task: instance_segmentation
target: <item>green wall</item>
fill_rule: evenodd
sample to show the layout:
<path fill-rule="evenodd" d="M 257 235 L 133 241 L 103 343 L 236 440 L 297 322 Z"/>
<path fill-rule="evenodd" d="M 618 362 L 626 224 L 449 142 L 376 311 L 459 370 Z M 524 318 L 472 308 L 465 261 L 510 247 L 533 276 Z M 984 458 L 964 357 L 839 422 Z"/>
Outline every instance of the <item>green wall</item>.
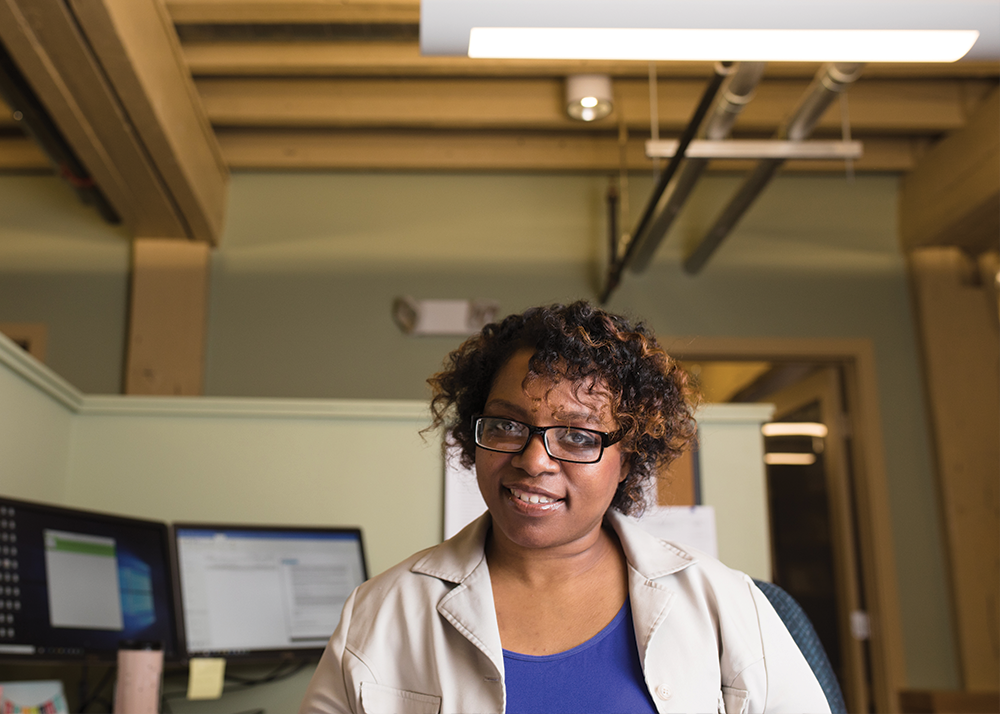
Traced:
<path fill-rule="evenodd" d="M 206 375 L 207 395 L 241 396 L 418 399 L 428 396 L 425 381 L 458 339 L 404 337 L 393 324 L 389 311 L 394 296 L 408 294 L 420 298 L 494 298 L 506 314 L 537 303 L 595 297 L 606 241 L 604 195 L 607 177 L 554 175 L 247 173 L 232 176 L 226 232 L 213 256 Z M 699 276 L 687 276 L 678 267 L 682 246 L 710 224 L 739 179 L 714 176 L 702 182 L 649 272 L 627 276 L 608 306 L 643 317 L 661 335 L 865 337 L 875 345 L 909 684 L 929 688 L 957 687 L 958 680 L 913 321 L 895 220 L 898 183 L 895 177 L 779 177 Z M 87 394 L 119 390 L 127 297 L 128 248 L 121 231 L 107 226 L 54 178 L 0 176 L 0 321 L 45 321 L 50 329 L 49 365 Z M 634 221 L 650 189 L 651 181 L 632 177 L 630 203 Z"/>

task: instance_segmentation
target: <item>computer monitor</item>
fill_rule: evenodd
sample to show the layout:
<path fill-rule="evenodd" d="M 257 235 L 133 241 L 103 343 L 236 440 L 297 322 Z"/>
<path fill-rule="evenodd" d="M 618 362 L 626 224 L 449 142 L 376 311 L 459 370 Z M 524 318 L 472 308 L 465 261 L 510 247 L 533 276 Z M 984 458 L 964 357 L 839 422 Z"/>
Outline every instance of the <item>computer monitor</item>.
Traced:
<path fill-rule="evenodd" d="M 300 659 L 319 656 L 339 621 L 344 603 L 354 588 L 368 578 L 361 532 L 359 528 L 255 526 L 196 523 L 173 524 L 172 553 L 175 565 L 181 647 L 186 656 L 222 656 L 232 660 Z"/>
<path fill-rule="evenodd" d="M 122 644 L 159 646 L 167 659 L 177 656 L 167 524 L 0 497 L 0 658 L 33 661 L 91 660 L 114 661 Z"/>

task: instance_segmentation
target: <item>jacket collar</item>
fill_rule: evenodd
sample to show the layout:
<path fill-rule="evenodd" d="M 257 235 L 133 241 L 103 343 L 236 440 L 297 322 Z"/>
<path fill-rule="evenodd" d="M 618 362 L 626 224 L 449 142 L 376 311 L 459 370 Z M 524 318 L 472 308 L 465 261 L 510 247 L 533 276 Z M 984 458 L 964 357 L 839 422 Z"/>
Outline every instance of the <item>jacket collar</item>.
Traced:
<path fill-rule="evenodd" d="M 631 519 L 610 509 L 605 517 L 617 533 L 629 565 L 647 580 L 652 580 L 675 573 L 686 568 L 697 561 L 696 556 L 670 543 L 661 540 L 642 529 Z M 488 511 L 472 522 L 452 538 L 431 550 L 411 567 L 412 572 L 426 574 L 452 583 L 462 583 L 471 575 L 485 557 L 485 541 L 491 522 Z"/>
<path fill-rule="evenodd" d="M 638 526 L 635 520 L 625 516 L 614 510 L 609 510 L 605 517 L 617 533 L 627 560 L 631 567 L 648 580 L 652 580 L 678 572 L 698 561 L 696 556 L 671 543 L 659 539 Z"/>
<path fill-rule="evenodd" d="M 431 549 L 411 567 L 411 571 L 435 577 L 453 583 L 462 583 L 471 575 L 485 558 L 485 540 L 491 524 L 490 513 L 486 512 L 468 525 L 452 538 Z"/>

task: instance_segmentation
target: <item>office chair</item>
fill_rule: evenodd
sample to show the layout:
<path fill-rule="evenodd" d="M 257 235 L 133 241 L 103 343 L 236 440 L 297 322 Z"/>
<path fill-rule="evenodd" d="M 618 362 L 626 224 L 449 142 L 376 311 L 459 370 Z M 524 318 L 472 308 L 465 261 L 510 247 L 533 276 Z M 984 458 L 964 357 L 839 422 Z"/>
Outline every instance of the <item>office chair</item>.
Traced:
<path fill-rule="evenodd" d="M 754 583 L 762 591 L 786 626 L 817 678 L 827 698 L 832 714 L 848 714 L 841 691 L 831 664 L 816 632 L 803 609 L 788 593 L 775 584 L 754 579 Z"/>

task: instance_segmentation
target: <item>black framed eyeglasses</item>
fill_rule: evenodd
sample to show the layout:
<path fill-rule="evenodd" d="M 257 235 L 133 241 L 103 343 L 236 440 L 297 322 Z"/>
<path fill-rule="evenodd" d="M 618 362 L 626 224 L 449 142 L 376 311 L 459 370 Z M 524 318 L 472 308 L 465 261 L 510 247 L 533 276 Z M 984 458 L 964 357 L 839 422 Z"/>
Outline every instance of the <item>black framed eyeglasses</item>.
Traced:
<path fill-rule="evenodd" d="M 472 418 L 476 444 L 480 447 L 491 451 L 507 453 L 521 453 L 527 446 L 533 435 L 540 434 L 547 453 L 551 458 L 561 461 L 575 463 L 596 463 L 602 458 L 604 449 L 621 440 L 623 435 L 619 432 L 608 433 L 584 428 L 557 425 L 545 427 L 534 426 L 512 419 L 477 415 Z"/>

